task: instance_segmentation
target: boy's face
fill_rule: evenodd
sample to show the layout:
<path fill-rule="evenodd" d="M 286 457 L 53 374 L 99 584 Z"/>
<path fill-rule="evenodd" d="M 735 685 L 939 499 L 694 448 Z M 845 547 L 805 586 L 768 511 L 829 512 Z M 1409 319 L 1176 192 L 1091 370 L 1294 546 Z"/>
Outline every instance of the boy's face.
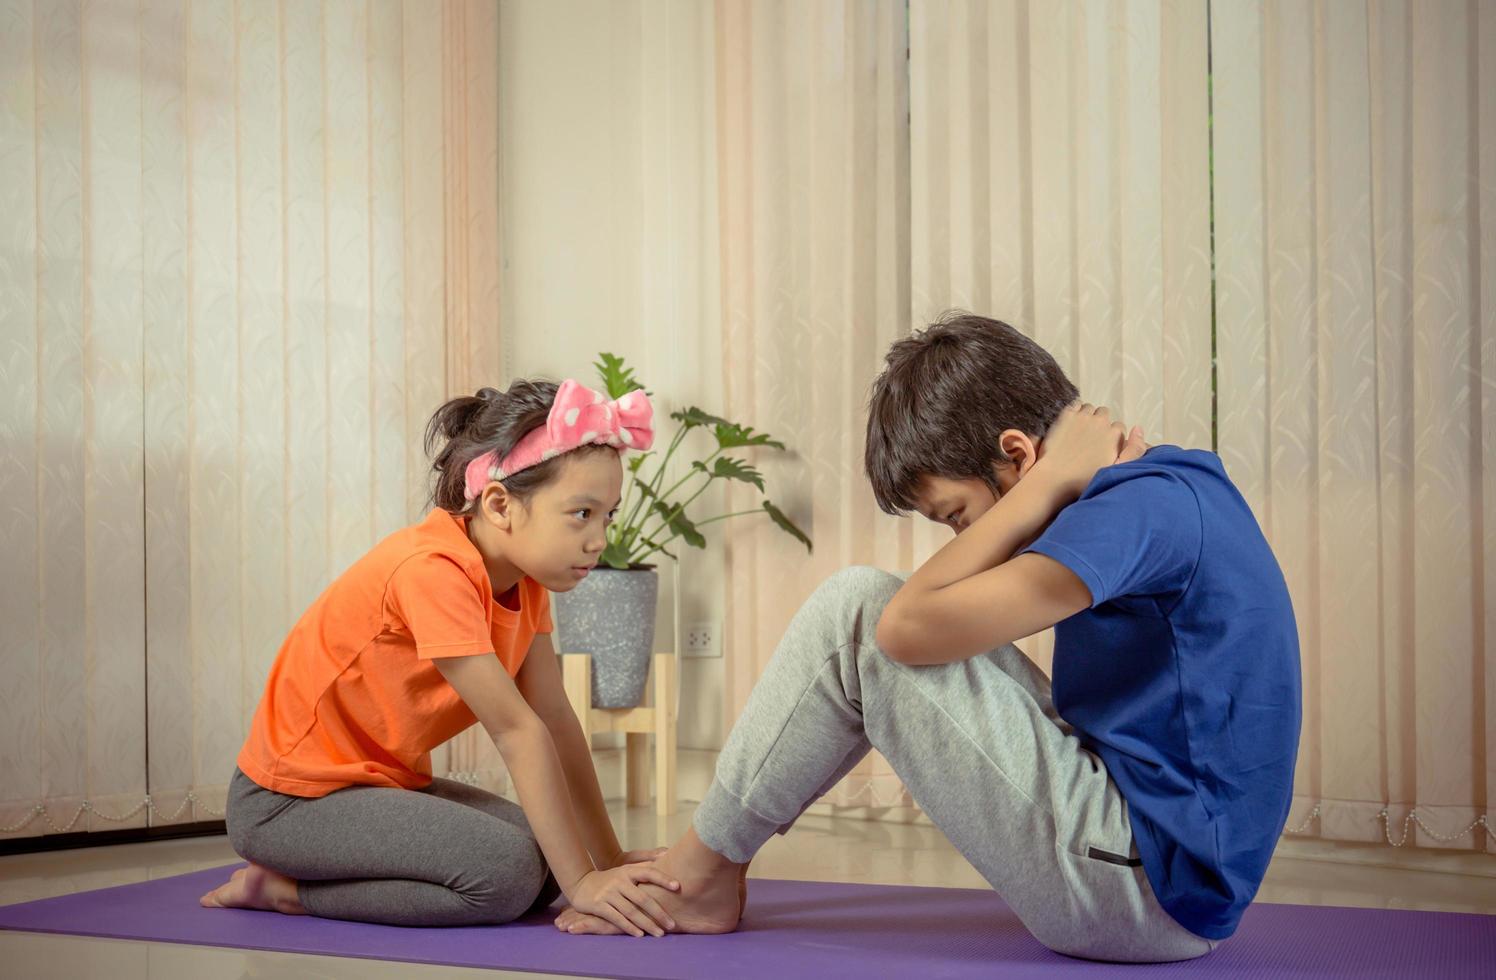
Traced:
<path fill-rule="evenodd" d="M 916 510 L 929 520 L 950 527 L 957 535 L 977 520 L 1029 472 L 1037 458 L 1039 442 L 1018 430 L 1010 429 L 1001 434 L 1001 445 L 1010 462 L 994 463 L 993 470 L 1000 493 L 996 496 L 984 481 L 975 478 L 959 479 L 930 475 L 921 478 L 916 498 Z"/>

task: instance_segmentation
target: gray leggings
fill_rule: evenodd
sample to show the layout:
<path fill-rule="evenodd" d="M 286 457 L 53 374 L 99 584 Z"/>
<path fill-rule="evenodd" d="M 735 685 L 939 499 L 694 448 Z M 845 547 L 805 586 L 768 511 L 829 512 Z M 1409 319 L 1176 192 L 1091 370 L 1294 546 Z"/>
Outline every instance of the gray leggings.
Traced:
<path fill-rule="evenodd" d="M 232 847 L 245 859 L 298 880 L 300 901 L 309 913 L 321 917 L 408 926 L 448 926 L 504 923 L 549 904 L 560 894 L 520 806 L 483 790 L 450 780 L 436 779 L 425 791 L 352 786 L 319 798 L 292 797 L 265 789 L 236 769 L 229 789 L 225 818 Z"/>

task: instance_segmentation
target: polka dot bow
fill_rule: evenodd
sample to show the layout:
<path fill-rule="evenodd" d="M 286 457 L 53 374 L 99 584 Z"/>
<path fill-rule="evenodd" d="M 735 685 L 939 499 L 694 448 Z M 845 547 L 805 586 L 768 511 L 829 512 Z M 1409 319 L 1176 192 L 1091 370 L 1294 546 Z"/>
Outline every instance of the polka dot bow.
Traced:
<path fill-rule="evenodd" d="M 480 495 L 489 482 L 501 480 L 567 452 L 591 444 L 612 446 L 621 452 L 630 449 L 647 450 L 653 443 L 653 407 L 643 390 L 635 390 L 614 401 L 572 379 L 567 379 L 560 385 L 545 424 L 526 433 L 511 452 L 500 461 L 494 452 L 476 457 L 467 467 L 465 474 L 465 499 L 472 500 Z"/>

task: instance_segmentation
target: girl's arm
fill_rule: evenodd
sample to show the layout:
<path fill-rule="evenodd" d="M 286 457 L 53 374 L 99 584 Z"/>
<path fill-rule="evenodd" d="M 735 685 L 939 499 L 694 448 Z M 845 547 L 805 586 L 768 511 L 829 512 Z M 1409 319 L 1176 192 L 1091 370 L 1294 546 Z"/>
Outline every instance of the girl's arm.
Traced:
<path fill-rule="evenodd" d="M 660 934 L 674 923 L 656 901 L 644 893 L 637 883 L 648 881 L 674 891 L 678 884 L 651 866 L 635 864 L 608 870 L 597 870 L 582 843 L 562 767 L 550 731 L 524 700 L 515 684 L 494 654 L 434 659 L 435 665 L 491 735 L 510 773 L 522 807 L 551 870 L 567 899 L 578 909 L 601 917 L 633 935 Z"/>
<path fill-rule="evenodd" d="M 549 634 L 536 634 L 516 679 L 519 692 L 551 733 L 565 775 L 574 812 L 580 825 L 581 837 L 598 868 L 609 868 L 625 863 L 625 856 L 609 819 L 593 762 L 589 743 L 581 728 L 565 692 L 558 658 Z"/>

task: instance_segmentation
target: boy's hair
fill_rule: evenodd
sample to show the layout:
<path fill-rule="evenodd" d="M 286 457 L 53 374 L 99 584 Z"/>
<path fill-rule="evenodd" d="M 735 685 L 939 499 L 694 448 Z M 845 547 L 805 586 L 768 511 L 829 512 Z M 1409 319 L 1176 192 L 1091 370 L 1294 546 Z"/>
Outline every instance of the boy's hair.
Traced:
<path fill-rule="evenodd" d="M 552 382 L 519 379 L 502 392 L 487 386 L 471 396 L 460 396 L 445 403 L 434 413 L 425 430 L 424 447 L 436 476 L 431 495 L 432 503 L 452 513 L 465 513 L 472 504 L 464 496 L 466 468 L 471 461 L 484 453 L 497 452 L 500 459 L 510 453 L 525 434 L 546 423 L 559 386 Z M 500 482 L 510 495 L 526 503 L 536 490 L 553 478 L 566 460 L 580 452 L 615 451 L 606 445 L 588 445 L 520 471 Z"/>
<path fill-rule="evenodd" d="M 1014 428 L 1041 439 L 1062 410 L 1078 398 L 1078 391 L 1048 352 L 1007 323 L 961 311 L 949 311 L 928 327 L 894 343 L 887 354 L 885 368 L 871 386 L 865 450 L 865 468 L 880 509 L 895 516 L 914 509 L 921 479 L 927 475 L 958 479 L 980 478 L 995 494 L 999 491 L 992 465 L 1010 461 L 998 443 L 1001 432 Z"/>

